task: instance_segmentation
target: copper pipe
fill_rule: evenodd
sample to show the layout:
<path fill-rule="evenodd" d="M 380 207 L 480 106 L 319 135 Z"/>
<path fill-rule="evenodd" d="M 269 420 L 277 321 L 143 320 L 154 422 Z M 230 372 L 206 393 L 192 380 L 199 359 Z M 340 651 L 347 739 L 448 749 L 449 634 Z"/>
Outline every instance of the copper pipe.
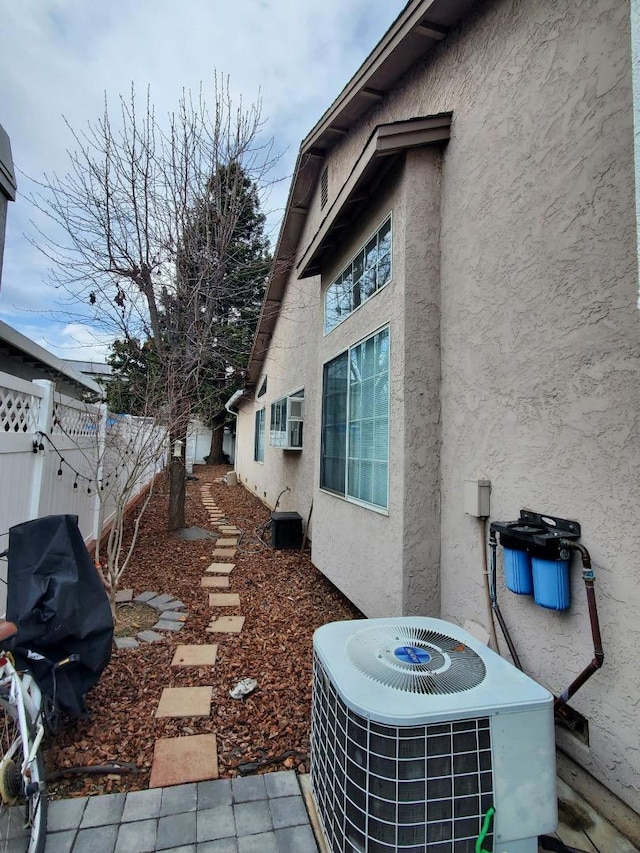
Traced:
<path fill-rule="evenodd" d="M 561 709 L 569 700 L 603 664 L 604 658 L 595 594 L 594 575 L 591 566 L 591 559 L 588 551 L 584 546 L 569 540 L 561 540 L 560 545 L 565 548 L 576 551 L 581 555 L 583 570 L 583 579 L 585 583 L 590 623 L 594 647 L 594 658 L 560 696 L 555 700 L 554 707 L 555 711 Z"/>

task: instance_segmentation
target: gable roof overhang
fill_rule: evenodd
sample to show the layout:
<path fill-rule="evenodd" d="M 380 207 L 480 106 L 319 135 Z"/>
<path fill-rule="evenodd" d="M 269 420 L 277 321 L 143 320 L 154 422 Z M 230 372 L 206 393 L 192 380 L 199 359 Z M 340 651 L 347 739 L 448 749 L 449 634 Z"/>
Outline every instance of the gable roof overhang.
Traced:
<path fill-rule="evenodd" d="M 448 32 L 472 7 L 474 0 L 410 0 L 377 45 L 329 108 L 302 142 L 296 163 L 283 220 L 247 370 L 247 386 L 254 386 L 259 379 L 262 367 L 277 320 L 286 284 L 293 265 L 315 187 L 328 152 L 376 102 L 380 101 L 417 60 L 424 56 L 446 38 Z M 313 275 L 313 266 L 304 275 Z"/>
<path fill-rule="evenodd" d="M 447 141 L 450 135 L 451 113 L 444 113 L 434 116 L 411 119 L 378 126 L 373 132 L 350 174 L 327 213 L 318 231 L 297 266 L 298 276 L 302 278 L 320 274 L 324 255 L 338 243 L 341 233 L 357 219 L 361 210 L 366 206 L 370 198 L 401 154 L 410 149 Z"/>

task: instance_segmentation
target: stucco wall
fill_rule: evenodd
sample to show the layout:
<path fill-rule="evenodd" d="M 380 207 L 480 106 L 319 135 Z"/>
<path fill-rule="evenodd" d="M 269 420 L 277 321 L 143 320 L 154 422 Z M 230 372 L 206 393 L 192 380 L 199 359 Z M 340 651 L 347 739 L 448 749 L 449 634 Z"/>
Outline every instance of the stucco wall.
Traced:
<path fill-rule="evenodd" d="M 412 181 L 396 179 L 341 247 L 339 257 L 322 272 L 324 287 L 390 208 L 394 210 L 394 281 L 324 339 L 317 334 L 322 322 L 318 301 L 303 321 L 318 351 L 304 353 L 304 368 L 316 381 L 305 430 L 319 430 L 322 363 L 388 321 L 391 330 L 392 434 L 405 442 L 392 442 L 389 517 L 315 492 L 313 559 L 369 616 L 414 611 L 423 597 L 425 612 L 434 606 L 430 572 L 426 584 L 419 565 L 433 565 L 440 549 L 441 615 L 462 625 L 468 618 L 486 624 L 479 524 L 463 510 L 463 479 L 479 472 L 492 480 L 492 518 L 513 519 L 523 506 L 578 520 L 595 565 L 606 664 L 570 702 L 590 720 L 590 746 L 559 732 L 561 746 L 639 812 L 640 730 L 639 579 L 640 527 L 636 521 L 640 495 L 640 355 L 637 286 L 629 8 L 628 0 L 541 0 L 535 3 L 486 0 L 341 141 L 329 156 L 330 194 L 344 182 L 375 124 L 453 110 L 452 136 L 441 161 L 440 232 L 434 226 L 434 188 L 424 160 L 408 158 Z M 557 693 L 567 686 L 592 657 L 591 638 L 579 568 L 572 566 L 573 605 L 566 614 L 555 614 L 501 589 L 501 604 L 527 672 Z M 439 295 L 430 255 L 418 252 L 421 220 L 427 224 L 426 238 L 440 246 Z M 422 472 L 412 459 L 414 444 L 427 466 L 429 489 L 413 492 Z M 305 460 L 305 474 L 318 484 L 317 434 L 311 462 Z M 433 483 L 433 447 L 441 440 L 439 490 Z M 305 242 L 321 220 L 315 206 L 308 220 Z M 419 539 L 437 537 L 438 503 L 441 514 L 440 538 L 420 550 Z M 302 300 L 297 284 L 288 299 Z M 420 350 L 416 369 L 408 358 Z M 284 369 L 297 371 L 294 357 Z"/>
<path fill-rule="evenodd" d="M 389 326 L 390 344 L 389 366 L 390 402 L 389 445 L 389 512 L 385 513 L 357 505 L 336 495 L 317 490 L 314 502 L 314 528 L 312 556 L 315 565 L 325 574 L 369 617 L 403 613 L 402 561 L 403 557 L 403 443 L 399 438 L 404 432 L 404 344 L 404 254 L 402 250 L 405 230 L 402 181 L 403 170 L 401 164 L 388 178 L 368 206 L 367 210 L 326 264 L 322 276 L 323 293 L 371 235 L 380 227 L 391 211 L 392 217 L 392 280 L 321 340 L 319 348 L 320 372 L 324 364 L 384 326 Z M 319 483 L 319 446 L 316 453 L 315 484 Z M 319 408 L 317 416 L 320 423 L 321 412 Z M 321 387 L 321 372 L 318 379 Z"/>

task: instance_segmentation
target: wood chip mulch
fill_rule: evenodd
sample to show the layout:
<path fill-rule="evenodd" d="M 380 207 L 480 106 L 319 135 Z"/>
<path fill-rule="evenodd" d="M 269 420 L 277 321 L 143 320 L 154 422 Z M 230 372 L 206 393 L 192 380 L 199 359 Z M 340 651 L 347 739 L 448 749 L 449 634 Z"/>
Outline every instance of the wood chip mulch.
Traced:
<path fill-rule="evenodd" d="M 199 586 L 206 567 L 212 562 L 213 540 L 183 541 L 166 532 L 168 494 L 160 481 L 143 520 L 134 558 L 121 583 L 121 588 L 133 588 L 135 595 L 147 590 L 170 594 L 183 601 L 190 615 L 183 629 L 163 642 L 130 650 L 114 650 L 109 665 L 87 698 L 91 719 L 66 722 L 61 731 L 45 745 L 45 765 L 50 774 L 73 767 L 125 762 L 135 765 L 137 773 L 98 775 L 75 773 L 50 784 L 50 794 L 55 798 L 147 789 L 155 742 L 159 738 L 216 733 L 221 777 L 294 768 L 308 773 L 311 684 L 312 634 L 317 627 L 328 622 L 363 616 L 311 563 L 309 551 L 276 551 L 262 543 L 255 533 L 269 521 L 270 510 L 244 488 L 215 481 L 229 471 L 228 466 L 196 466 L 197 479 L 187 483 L 187 524 L 215 531 L 201 500 L 201 486 L 210 482 L 212 495 L 229 520 L 242 530 L 229 590 L 240 594 L 241 607 L 210 609 L 207 590 Z M 212 714 L 206 719 L 154 719 L 163 687 L 213 686 Z M 216 667 L 174 667 L 170 666 L 177 644 L 218 643 Z M 245 615 L 245 626 L 239 635 L 205 633 L 211 618 L 218 615 Z M 228 691 L 244 676 L 257 679 L 258 689 L 242 701 L 231 699 Z"/>

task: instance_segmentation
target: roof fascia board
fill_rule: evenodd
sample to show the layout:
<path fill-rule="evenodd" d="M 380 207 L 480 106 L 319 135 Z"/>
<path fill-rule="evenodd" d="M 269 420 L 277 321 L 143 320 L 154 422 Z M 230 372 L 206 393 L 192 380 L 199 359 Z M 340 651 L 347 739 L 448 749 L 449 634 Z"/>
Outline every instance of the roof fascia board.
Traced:
<path fill-rule="evenodd" d="M 323 133 L 333 129 L 334 118 L 359 91 L 370 88 L 366 84 L 382 62 L 390 56 L 406 36 L 420 26 L 425 27 L 422 21 L 430 9 L 439 0 L 421 0 L 411 12 L 407 7 L 402 11 L 377 45 L 316 125 L 302 142 L 301 151 L 314 146 Z M 429 37 L 439 39 L 443 37 L 439 34 Z M 437 27 L 438 34 L 442 28 Z M 427 35 L 426 31 L 421 33 Z"/>

